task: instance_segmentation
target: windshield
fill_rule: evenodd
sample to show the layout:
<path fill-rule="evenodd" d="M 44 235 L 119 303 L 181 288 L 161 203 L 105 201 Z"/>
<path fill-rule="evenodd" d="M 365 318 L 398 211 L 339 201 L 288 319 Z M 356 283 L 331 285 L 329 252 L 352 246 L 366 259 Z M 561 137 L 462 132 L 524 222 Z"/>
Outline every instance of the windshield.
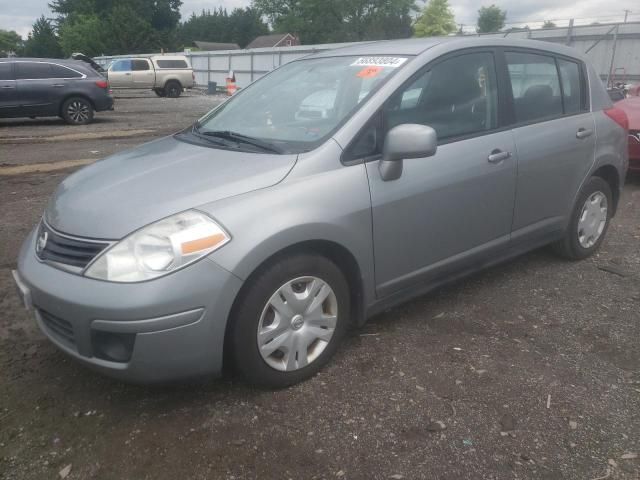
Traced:
<path fill-rule="evenodd" d="M 300 60 L 285 65 L 234 96 L 225 103 L 202 118 L 196 125 L 194 133 L 207 136 L 221 132 L 228 136 L 230 132 L 266 142 L 282 152 L 297 153 L 315 148 L 327 138 L 354 112 L 356 108 L 394 72 L 406 64 L 407 58 L 386 56 L 368 57 L 346 56 Z"/>

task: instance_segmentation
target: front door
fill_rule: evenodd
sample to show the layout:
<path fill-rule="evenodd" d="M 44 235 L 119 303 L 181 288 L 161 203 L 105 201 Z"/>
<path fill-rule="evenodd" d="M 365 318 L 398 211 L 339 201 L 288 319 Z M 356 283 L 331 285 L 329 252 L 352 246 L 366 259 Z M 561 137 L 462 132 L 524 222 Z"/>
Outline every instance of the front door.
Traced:
<path fill-rule="evenodd" d="M 382 298 L 419 282 L 431 282 L 446 274 L 487 258 L 508 245 L 512 220 L 516 177 L 516 161 L 513 137 L 510 131 L 500 131 L 498 84 L 494 56 L 492 51 L 479 51 L 450 57 L 428 67 L 394 95 L 383 109 L 383 134 L 394 126 L 405 123 L 418 123 L 432 126 L 438 134 L 439 146 L 434 157 L 404 160 L 401 178 L 391 181 L 383 181 L 378 170 L 378 162 L 366 163 L 371 191 L 377 292 Z"/>
<path fill-rule="evenodd" d="M 111 87 L 116 88 L 130 88 L 133 86 L 132 63 L 131 59 L 121 59 L 113 62 L 108 69 L 108 80 Z"/>

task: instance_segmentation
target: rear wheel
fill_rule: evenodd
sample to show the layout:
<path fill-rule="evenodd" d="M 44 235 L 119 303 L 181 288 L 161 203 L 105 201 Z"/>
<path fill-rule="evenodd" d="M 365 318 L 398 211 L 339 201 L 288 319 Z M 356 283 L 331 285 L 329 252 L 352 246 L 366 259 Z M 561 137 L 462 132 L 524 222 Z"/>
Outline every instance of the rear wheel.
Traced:
<path fill-rule="evenodd" d="M 156 88 L 152 90 L 154 91 L 154 93 L 159 97 L 165 97 L 166 95 L 166 93 L 164 89 L 160 88 Z"/>
<path fill-rule="evenodd" d="M 180 96 L 182 92 L 182 87 L 180 83 L 176 81 L 169 81 L 165 86 L 164 91 L 166 92 L 166 96 L 170 97 L 171 98 L 176 98 Z"/>
<path fill-rule="evenodd" d="M 611 188 L 605 180 L 599 177 L 591 177 L 581 189 L 572 213 L 569 226 L 564 238 L 553 245 L 556 252 L 567 259 L 580 260 L 588 257 L 598 250 L 604 239 L 612 213 L 613 205 Z"/>
<path fill-rule="evenodd" d="M 72 97 L 64 102 L 61 113 L 64 120 L 71 125 L 85 125 L 92 122 L 94 115 L 94 111 L 90 102 L 84 98 L 80 97 Z"/>
<path fill-rule="evenodd" d="M 300 382 L 314 375 L 326 364 L 336 351 L 346 331 L 350 309 L 349 291 L 347 283 L 339 268 L 332 262 L 324 257 L 313 254 L 297 254 L 274 263 L 261 272 L 250 284 L 239 301 L 239 307 L 234 314 L 231 339 L 232 353 L 235 367 L 244 378 L 253 384 L 274 388 L 280 388 Z"/>

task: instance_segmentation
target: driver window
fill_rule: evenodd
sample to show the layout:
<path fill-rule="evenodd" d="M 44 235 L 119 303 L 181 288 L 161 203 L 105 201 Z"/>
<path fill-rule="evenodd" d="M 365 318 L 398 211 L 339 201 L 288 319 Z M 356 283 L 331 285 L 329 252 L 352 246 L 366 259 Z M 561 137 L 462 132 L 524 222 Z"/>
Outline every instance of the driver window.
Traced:
<path fill-rule="evenodd" d="M 430 126 L 436 130 L 439 141 L 491 130 L 497 127 L 497 111 L 498 107 L 496 77 L 493 54 L 484 52 L 461 55 L 439 62 L 412 82 L 402 88 L 393 95 L 384 107 L 384 132 L 398 125 L 408 123 L 416 123 Z"/>
<path fill-rule="evenodd" d="M 132 69 L 131 60 L 121 60 L 114 62 L 111 67 L 110 70 L 114 72 L 124 72 L 131 71 Z"/>

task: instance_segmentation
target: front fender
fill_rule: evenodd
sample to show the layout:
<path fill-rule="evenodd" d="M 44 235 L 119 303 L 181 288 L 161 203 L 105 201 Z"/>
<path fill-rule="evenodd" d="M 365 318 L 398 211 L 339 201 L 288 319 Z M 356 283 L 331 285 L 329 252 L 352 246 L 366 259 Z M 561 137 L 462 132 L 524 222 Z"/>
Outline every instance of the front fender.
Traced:
<path fill-rule="evenodd" d="M 370 195 L 364 165 L 353 165 L 298 178 L 289 177 L 278 185 L 198 207 L 220 222 L 233 238 L 227 245 L 210 255 L 209 259 L 242 279 L 246 279 L 263 263 L 282 250 L 304 242 L 320 240 L 335 243 L 349 251 L 358 264 L 362 277 L 365 305 L 375 299 Z"/>

